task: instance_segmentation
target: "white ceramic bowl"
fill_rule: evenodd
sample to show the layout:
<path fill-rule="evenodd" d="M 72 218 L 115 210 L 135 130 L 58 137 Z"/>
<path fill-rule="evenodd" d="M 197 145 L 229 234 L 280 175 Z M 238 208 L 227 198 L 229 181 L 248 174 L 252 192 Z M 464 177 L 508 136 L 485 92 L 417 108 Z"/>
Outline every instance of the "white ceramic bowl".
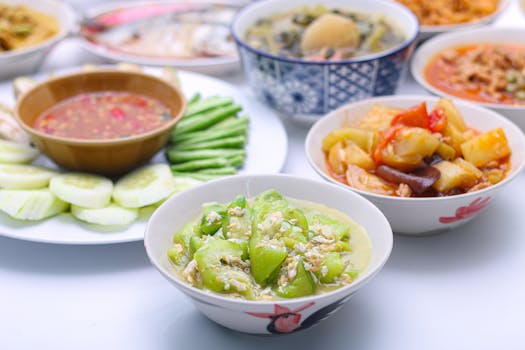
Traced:
<path fill-rule="evenodd" d="M 510 4 L 512 0 L 500 0 L 498 6 L 497 10 L 493 13 L 487 16 L 481 18 L 475 21 L 464 23 L 444 25 L 421 25 L 420 30 L 419 39 L 422 40 L 427 39 L 438 34 L 453 32 L 470 29 L 481 27 L 491 23 L 495 21 L 507 8 Z"/>
<path fill-rule="evenodd" d="M 60 32 L 39 44 L 25 48 L 0 53 L 0 80 L 35 72 L 43 60 L 45 56 L 53 46 L 69 34 L 74 27 L 75 15 L 73 11 L 67 3 L 63 1 L 51 0 L 10 0 L 6 2 L 10 5 L 23 5 L 34 10 L 41 12 L 53 17 L 58 21 L 60 28 Z"/>
<path fill-rule="evenodd" d="M 454 228 L 467 222 L 484 209 L 503 187 L 515 179 L 523 169 L 525 162 L 525 137 L 517 126 L 496 112 L 468 103 L 454 100 L 467 124 L 481 131 L 486 131 L 498 127 L 502 127 L 507 137 L 512 152 L 511 159 L 511 168 L 504 180 L 497 184 L 476 192 L 444 197 L 420 198 L 405 198 L 374 194 L 369 192 L 355 189 L 338 182 L 328 175 L 325 162 L 325 157 L 321 147 L 323 138 L 332 131 L 346 125 L 353 120 L 357 120 L 365 116 L 374 103 L 378 103 L 401 108 L 407 108 L 426 101 L 429 109 L 438 101 L 438 97 L 420 96 L 391 96 L 370 99 L 347 105 L 329 114 L 320 120 L 310 129 L 305 142 L 306 155 L 311 166 L 325 179 L 362 195 L 376 205 L 387 217 L 395 233 L 414 235 L 430 234 Z"/>
<path fill-rule="evenodd" d="M 352 101 L 358 101 L 368 97 L 394 94 L 414 47 L 419 29 L 417 18 L 406 8 L 398 3 L 382 0 L 371 1 L 365 0 L 331 0 L 327 1 L 315 0 L 265 0 L 252 3 L 239 11 L 232 24 L 232 34 L 237 44 L 246 76 L 253 91 L 259 99 L 285 116 L 299 121 L 314 122 L 330 111 Z M 320 4 L 332 8 L 340 8 L 371 15 L 384 14 L 387 21 L 405 35 L 405 40 L 396 47 L 374 54 L 334 61 L 315 61 L 277 56 L 255 48 L 247 44 L 244 39 L 247 29 L 258 20 L 272 15 L 289 11 L 305 6 L 315 6 Z"/>
<path fill-rule="evenodd" d="M 385 217 L 374 205 L 364 198 L 350 191 L 346 191 L 337 186 L 323 182 L 287 175 L 240 175 L 213 181 L 190 189 L 170 198 L 156 210 L 148 222 L 145 234 L 145 246 L 149 259 L 168 281 L 192 299 L 197 308 L 212 320 L 224 326 L 238 331 L 255 334 L 271 334 L 267 328 L 272 320 L 269 316 L 294 319 L 297 324 L 287 324 L 289 331 L 302 329 L 312 325 L 337 309 L 354 293 L 378 273 L 387 260 L 392 248 L 393 238 L 391 229 Z M 340 211 L 347 215 L 363 226 L 372 242 L 372 254 L 369 266 L 355 281 L 348 285 L 330 292 L 313 296 L 275 301 L 248 301 L 231 298 L 192 287 L 177 277 L 167 258 L 167 250 L 172 243 L 173 234 L 186 223 L 200 214 L 202 204 L 210 201 L 229 202 L 237 195 L 242 194 L 249 198 L 269 189 L 275 189 L 288 197 L 320 203 Z M 260 317 L 248 314 L 257 313 Z"/>
<path fill-rule="evenodd" d="M 480 28 L 470 30 L 444 34 L 435 37 L 425 42 L 416 50 L 411 63 L 411 72 L 416 81 L 422 86 L 433 94 L 450 97 L 456 100 L 462 100 L 466 101 L 490 108 L 502 114 L 514 122 L 525 131 L 525 106 L 507 105 L 481 102 L 464 99 L 447 93 L 442 91 L 428 83 L 425 77 L 425 69 L 431 59 L 437 54 L 447 49 L 454 47 L 486 43 L 521 45 L 525 47 L 525 30 L 522 28 Z"/>

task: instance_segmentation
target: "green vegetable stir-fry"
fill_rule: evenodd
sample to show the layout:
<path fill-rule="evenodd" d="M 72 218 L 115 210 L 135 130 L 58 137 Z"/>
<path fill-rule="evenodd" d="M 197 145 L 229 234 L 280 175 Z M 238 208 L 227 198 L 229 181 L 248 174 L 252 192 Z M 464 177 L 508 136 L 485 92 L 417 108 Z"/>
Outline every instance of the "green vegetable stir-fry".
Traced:
<path fill-rule="evenodd" d="M 202 215 L 187 224 L 173 236 L 173 246 L 169 248 L 168 255 L 180 277 L 195 287 L 253 300 L 270 300 L 306 296 L 334 289 L 350 283 L 367 267 L 371 251 L 371 244 L 363 228 L 338 211 L 308 202 L 285 198 L 275 190 L 267 190 L 250 201 L 241 195 L 228 204 L 210 203 L 206 204 Z"/>

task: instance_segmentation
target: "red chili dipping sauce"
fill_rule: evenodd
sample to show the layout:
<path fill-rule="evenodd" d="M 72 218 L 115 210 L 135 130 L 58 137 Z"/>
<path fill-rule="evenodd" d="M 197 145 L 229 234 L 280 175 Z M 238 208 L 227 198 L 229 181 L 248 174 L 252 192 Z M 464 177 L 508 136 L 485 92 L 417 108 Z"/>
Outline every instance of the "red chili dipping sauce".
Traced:
<path fill-rule="evenodd" d="M 170 109 L 158 100 L 138 94 L 114 91 L 105 91 L 101 92 L 88 93 L 75 96 L 60 102 L 44 112 L 36 119 L 33 127 L 37 130 L 55 136 L 66 138 L 97 140 L 105 140 L 123 138 L 148 132 L 160 128 L 172 119 Z"/>

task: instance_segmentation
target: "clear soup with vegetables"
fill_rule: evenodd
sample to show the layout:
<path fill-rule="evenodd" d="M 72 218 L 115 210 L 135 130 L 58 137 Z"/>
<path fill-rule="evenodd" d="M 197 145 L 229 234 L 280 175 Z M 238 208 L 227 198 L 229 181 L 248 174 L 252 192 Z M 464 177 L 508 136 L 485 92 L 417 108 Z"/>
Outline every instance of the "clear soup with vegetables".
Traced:
<path fill-rule="evenodd" d="M 230 203 L 207 203 L 200 217 L 188 223 L 173 236 L 173 246 L 169 248 L 168 255 L 175 270 L 181 279 L 195 287 L 250 300 L 272 300 L 313 295 L 339 288 L 350 283 L 360 275 L 368 266 L 371 254 L 371 243 L 364 229 L 342 213 L 318 204 L 286 198 L 274 190 L 267 190 L 249 201 L 243 196 L 239 196 Z"/>
<path fill-rule="evenodd" d="M 274 55 L 292 58 L 302 58 L 307 60 L 318 61 L 348 59 L 382 52 L 398 46 L 405 40 L 405 36 L 387 20 L 386 15 L 378 13 L 371 15 L 338 8 L 330 9 L 322 5 L 314 7 L 303 7 L 260 19 L 246 31 L 246 42 L 251 46 Z"/>

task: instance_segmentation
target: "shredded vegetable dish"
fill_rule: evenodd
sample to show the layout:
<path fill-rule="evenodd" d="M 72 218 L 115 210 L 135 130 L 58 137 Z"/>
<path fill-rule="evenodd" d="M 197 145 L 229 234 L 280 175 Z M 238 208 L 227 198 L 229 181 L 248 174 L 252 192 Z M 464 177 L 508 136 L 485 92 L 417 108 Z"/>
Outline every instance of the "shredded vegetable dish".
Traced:
<path fill-rule="evenodd" d="M 358 121 L 357 125 L 334 130 L 323 139 L 322 145 L 329 174 L 337 180 L 359 190 L 384 195 L 404 197 L 430 197 L 455 195 L 480 190 L 502 181 L 510 168 L 510 157 L 511 151 L 504 132 L 500 127 L 483 133 L 468 126 L 456 106 L 449 99 L 440 99 L 434 108 L 428 111 L 425 102 L 408 109 L 400 109 L 378 104 L 373 107 L 366 116 Z"/>
<path fill-rule="evenodd" d="M 412 0 L 396 0 L 411 10 L 418 18 L 421 24 L 426 25 L 447 25 L 471 22 L 479 20 L 494 13 L 498 8 L 499 0 Z"/>
<path fill-rule="evenodd" d="M 276 190 L 268 190 L 249 200 L 240 195 L 230 203 L 205 203 L 202 215 L 187 224 L 173 236 L 174 245 L 168 249 L 168 256 L 180 278 L 195 287 L 235 297 L 252 300 L 272 300 L 312 295 L 339 288 L 352 282 L 368 265 L 371 254 L 371 242 L 363 227 L 340 212 L 318 204 L 284 197 Z"/>
<path fill-rule="evenodd" d="M 400 45 L 404 41 L 405 37 L 397 28 L 387 21 L 387 16 L 379 13 L 372 15 L 358 13 L 344 9 L 329 9 L 322 5 L 314 7 L 301 7 L 289 12 L 279 13 L 259 20 L 246 31 L 246 41 L 251 46 L 274 55 L 291 58 L 301 58 L 314 61 L 337 60 L 353 58 L 382 52 Z"/>
<path fill-rule="evenodd" d="M 59 32 L 59 26 L 57 21 L 52 17 L 40 12 L 31 9 L 24 6 L 14 6 L 0 3 L 0 52 L 13 50 L 37 45 L 55 35 Z"/>
<path fill-rule="evenodd" d="M 491 103 L 525 105 L 525 46 L 497 44 L 480 44 L 453 48 L 446 50 L 432 58 L 425 69 L 425 78 L 433 86 L 449 94 L 471 100 Z"/>

